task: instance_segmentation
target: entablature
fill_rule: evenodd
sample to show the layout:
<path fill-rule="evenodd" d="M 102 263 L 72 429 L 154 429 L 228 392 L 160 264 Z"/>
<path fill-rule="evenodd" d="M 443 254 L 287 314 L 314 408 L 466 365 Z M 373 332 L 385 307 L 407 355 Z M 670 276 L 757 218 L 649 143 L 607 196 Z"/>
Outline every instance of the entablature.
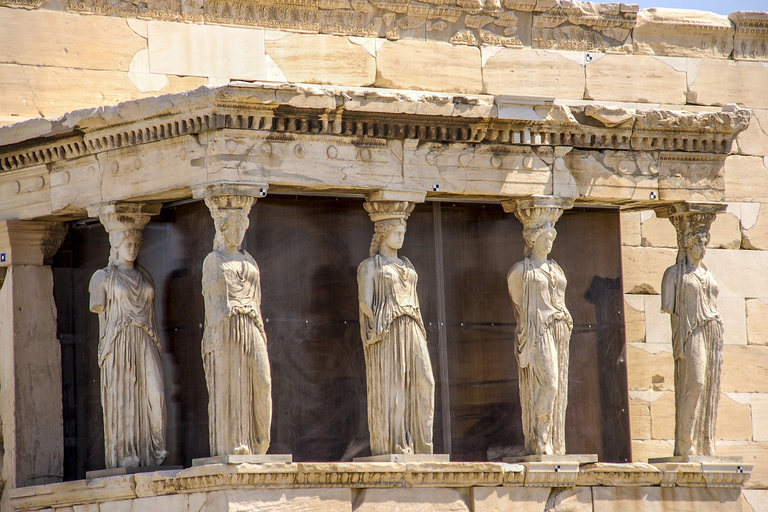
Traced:
<path fill-rule="evenodd" d="M 63 218 L 82 215 L 88 205 L 111 200 L 171 200 L 190 196 L 189 187 L 214 179 L 261 179 L 275 190 L 330 191 L 361 193 L 387 186 L 426 190 L 431 197 L 495 200 L 515 195 L 552 194 L 575 198 L 580 202 L 638 207 L 659 200 L 723 200 L 722 165 L 736 135 L 749 125 L 749 111 L 729 106 L 718 112 L 686 112 L 657 109 L 636 109 L 600 104 L 567 104 L 549 99 L 527 99 L 514 108 L 515 98 L 355 88 L 245 83 L 123 103 L 114 107 L 77 111 L 56 119 L 37 119 L 0 129 L 0 203 L 0 218 Z"/>

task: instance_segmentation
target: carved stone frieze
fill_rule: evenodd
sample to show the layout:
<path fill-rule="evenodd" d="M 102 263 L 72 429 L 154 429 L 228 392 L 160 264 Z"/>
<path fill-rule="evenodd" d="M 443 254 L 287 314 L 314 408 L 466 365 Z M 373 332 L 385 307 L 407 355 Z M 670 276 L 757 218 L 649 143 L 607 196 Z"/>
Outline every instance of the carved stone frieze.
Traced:
<path fill-rule="evenodd" d="M 735 31 L 733 51 L 733 55 L 734 59 L 752 60 L 768 60 L 768 13 L 764 12 L 737 12 L 732 14 L 728 17 L 735 26 Z"/>
<path fill-rule="evenodd" d="M 545 0 L 276 0 L 68 0 L 67 9 L 73 12 L 170 21 L 249 26 L 292 31 L 366 37 L 409 38 L 445 41 L 463 45 L 485 45 L 511 47 L 526 46 L 564 50 L 626 52 L 631 48 L 630 37 L 637 13 L 636 5 Z M 42 0 L 0 0 L 0 4 L 37 9 L 42 4 Z"/>
<path fill-rule="evenodd" d="M 733 49 L 734 31 L 730 21 L 724 16 L 708 12 L 673 9 L 654 8 L 641 10 L 638 15 L 637 24 L 633 32 L 634 53 L 653 55 L 687 57 L 728 58 Z"/>
<path fill-rule="evenodd" d="M 10 129 L 0 129 L 0 172 L 24 169 L 99 154 L 107 151 L 192 135 L 224 128 L 270 132 L 275 137 L 301 135 L 334 135 L 359 138 L 367 144 L 376 144 L 388 139 L 415 139 L 420 141 L 545 146 L 563 146 L 592 149 L 651 151 L 665 150 L 686 153 L 726 154 L 730 149 L 732 141 L 749 123 L 749 111 L 728 107 L 717 113 L 699 113 L 658 110 L 638 111 L 594 107 L 542 104 L 534 107 L 531 116 L 498 118 L 492 112 L 493 96 L 405 93 L 393 94 L 372 89 L 347 90 L 320 86 L 276 86 L 268 84 L 254 84 L 199 90 L 168 97 L 167 103 L 149 99 L 107 109 L 81 120 L 81 113 L 71 114 L 78 120 L 73 127 L 67 115 L 21 146 Z"/>
<path fill-rule="evenodd" d="M 85 509 L 103 502 L 168 495 L 235 490 L 324 488 L 379 489 L 420 487 L 425 493 L 430 488 L 534 486 L 539 487 L 610 486 L 620 487 L 625 486 L 742 487 L 752 471 L 752 464 L 706 463 L 619 464 L 599 463 L 582 465 L 580 471 L 578 462 L 557 463 L 547 462 L 512 464 L 493 462 L 466 463 L 382 463 L 319 462 L 315 463 L 213 464 L 178 470 L 169 470 L 9 489 L 12 510 L 21 511 L 72 507 Z"/>
<path fill-rule="evenodd" d="M 592 486 L 596 485 L 617 487 L 626 486 L 655 486 L 661 483 L 663 476 L 661 470 L 649 464 L 636 462 L 630 464 L 608 463 L 597 463 L 582 465 L 579 471 L 579 475 L 576 481 L 577 486 Z"/>

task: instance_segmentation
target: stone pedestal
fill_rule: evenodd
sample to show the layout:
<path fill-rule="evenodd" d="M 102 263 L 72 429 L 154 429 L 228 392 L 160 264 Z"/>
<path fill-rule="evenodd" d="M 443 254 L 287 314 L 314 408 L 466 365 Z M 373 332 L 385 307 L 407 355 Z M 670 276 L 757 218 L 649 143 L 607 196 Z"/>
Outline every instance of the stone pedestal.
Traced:
<path fill-rule="evenodd" d="M 86 474 L 86 480 L 91 480 L 99 478 L 137 474 L 140 473 L 152 473 L 158 471 L 167 471 L 182 470 L 184 466 L 139 466 L 137 467 L 120 467 L 101 470 L 87 471 Z"/>
<path fill-rule="evenodd" d="M 61 371 L 61 351 L 57 334 L 56 309 L 53 296 L 53 276 L 50 267 L 43 265 L 43 261 L 54 253 L 60 244 L 66 231 L 64 224 L 30 221 L 2 221 L 0 225 L 0 254 L 4 255 L 2 264 L 4 278 L 0 283 L 0 417 L 2 421 L 2 467 L 1 477 L 7 489 L 61 481 L 63 474 L 63 445 Z M 6 491 L 3 497 L 2 510 L 10 510 Z"/>
<path fill-rule="evenodd" d="M 595 454 L 575 454 L 557 455 L 539 454 L 537 455 L 529 455 L 525 456 L 504 458 L 503 461 L 507 463 L 539 462 L 556 463 L 571 463 L 584 464 L 598 462 L 598 456 Z"/>
<path fill-rule="evenodd" d="M 450 455 L 446 454 L 383 454 L 381 455 L 353 458 L 353 462 L 375 462 L 398 463 L 425 463 L 450 462 Z"/>
<path fill-rule="evenodd" d="M 214 464 L 240 464 L 244 463 L 253 464 L 278 463 L 292 463 L 292 454 L 273 454 L 251 455 L 233 455 L 225 455 L 202 458 L 193 459 L 193 467 Z"/>

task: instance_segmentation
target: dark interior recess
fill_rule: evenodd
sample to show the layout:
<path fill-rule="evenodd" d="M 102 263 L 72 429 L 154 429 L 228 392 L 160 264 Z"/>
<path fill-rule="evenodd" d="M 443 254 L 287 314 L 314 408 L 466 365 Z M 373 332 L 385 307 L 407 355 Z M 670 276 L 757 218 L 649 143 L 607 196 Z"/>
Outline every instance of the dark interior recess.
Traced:
<path fill-rule="evenodd" d="M 358 325 L 356 267 L 367 255 L 373 228 L 360 199 L 273 195 L 255 203 L 243 248 L 252 254 L 261 268 L 263 304 L 273 382 L 273 413 L 271 453 L 292 453 L 295 461 L 339 461 L 369 455 L 364 360 Z M 522 224 L 496 204 L 458 203 L 427 203 L 418 205 L 409 220 L 403 254 L 411 260 L 419 273 L 419 293 L 436 383 L 435 450 L 459 461 L 484 461 L 522 454 L 523 446 L 515 359 L 513 351 L 515 319 L 506 287 L 506 272 L 523 255 Z M 631 461 L 626 377 L 618 211 L 576 208 L 565 213 L 557 225 L 558 237 L 551 257 L 563 267 L 569 281 L 566 298 L 575 323 L 572 339 L 566 440 L 569 453 L 597 453 L 602 461 Z M 150 272 L 155 282 L 157 320 L 162 342 L 168 421 L 166 465 L 191 465 L 192 459 L 208 456 L 207 393 L 200 351 L 204 313 L 201 286 L 202 261 L 211 249 L 215 227 L 202 201 L 165 207 L 147 226 L 138 263 Z M 59 334 L 62 346 L 65 455 L 65 480 L 84 478 L 86 471 L 104 468 L 99 376 L 96 356 L 98 332 L 97 316 L 88 310 L 88 285 L 91 275 L 108 262 L 109 238 L 100 223 L 73 224 L 53 263 Z"/>

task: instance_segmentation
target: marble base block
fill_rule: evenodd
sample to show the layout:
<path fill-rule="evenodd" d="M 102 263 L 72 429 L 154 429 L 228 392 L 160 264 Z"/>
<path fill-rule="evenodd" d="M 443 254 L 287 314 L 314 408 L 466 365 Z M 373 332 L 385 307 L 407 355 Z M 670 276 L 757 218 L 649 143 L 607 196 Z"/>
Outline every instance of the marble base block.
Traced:
<path fill-rule="evenodd" d="M 264 454 L 260 455 L 223 455 L 204 458 L 192 459 L 193 467 L 214 464 L 239 464 L 246 463 L 253 464 L 276 463 L 292 463 L 292 454 Z"/>
<path fill-rule="evenodd" d="M 164 471 L 182 470 L 184 466 L 141 466 L 137 467 L 122 467 L 100 470 L 86 471 L 86 480 L 92 480 L 98 478 L 127 475 L 131 474 Z"/>
<path fill-rule="evenodd" d="M 541 454 L 539 455 L 530 455 L 519 457 L 512 457 L 504 458 L 502 462 L 509 463 L 538 462 L 557 463 L 561 462 L 566 463 L 573 463 L 584 464 L 598 462 L 598 456 L 595 454 L 573 454 L 557 455 Z"/>
<path fill-rule="evenodd" d="M 678 456 L 654 458 L 649 458 L 647 462 L 651 464 L 658 463 L 666 463 L 670 462 L 683 463 L 742 463 L 744 458 L 736 456 L 711 456 L 689 455 L 681 455 L 683 456 Z"/>
<path fill-rule="evenodd" d="M 446 462 L 450 462 L 450 455 L 446 454 L 386 454 L 382 455 L 363 457 L 359 457 L 353 458 L 353 462 L 387 462 L 392 463 L 396 462 L 405 463 L 425 463 Z"/>

